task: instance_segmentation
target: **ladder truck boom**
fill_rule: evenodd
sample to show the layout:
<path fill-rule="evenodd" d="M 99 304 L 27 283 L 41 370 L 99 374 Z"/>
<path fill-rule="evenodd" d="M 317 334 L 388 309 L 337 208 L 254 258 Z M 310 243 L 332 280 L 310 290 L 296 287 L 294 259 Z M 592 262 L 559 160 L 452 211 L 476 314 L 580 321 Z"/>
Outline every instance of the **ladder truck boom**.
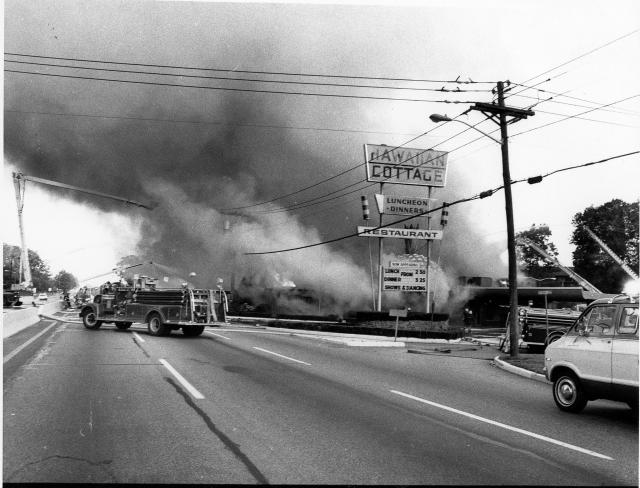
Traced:
<path fill-rule="evenodd" d="M 543 257 L 557 266 L 572 278 L 581 286 L 586 290 L 595 293 L 601 294 L 602 292 L 592 284 L 578 274 L 574 271 L 564 266 L 554 257 L 546 252 L 541 248 L 530 240 L 523 237 L 517 237 L 516 240 L 530 247 Z"/>
<path fill-rule="evenodd" d="M 583 227 L 587 232 L 600 246 L 604 251 L 608 253 L 611 258 L 622 267 L 625 272 L 631 277 L 637 281 L 640 277 L 612 250 L 587 226 L 583 224 Z"/>

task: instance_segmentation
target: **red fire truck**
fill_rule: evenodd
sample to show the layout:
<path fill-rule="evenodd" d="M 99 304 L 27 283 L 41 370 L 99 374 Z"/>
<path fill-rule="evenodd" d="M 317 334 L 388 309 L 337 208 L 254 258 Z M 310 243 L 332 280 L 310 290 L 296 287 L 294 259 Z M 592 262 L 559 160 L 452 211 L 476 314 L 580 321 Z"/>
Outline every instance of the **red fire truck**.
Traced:
<path fill-rule="evenodd" d="M 93 302 L 82 306 L 79 314 L 86 328 L 96 330 L 104 323 L 114 323 L 119 330 L 128 329 L 134 322 L 147 324 L 149 333 L 155 336 L 164 336 L 170 334 L 172 330 L 182 329 L 184 336 L 201 336 L 205 326 L 215 326 L 226 320 L 227 298 L 224 290 L 196 289 L 187 287 L 168 289 L 156 289 L 156 280 L 146 277 L 139 277 L 132 286 L 113 285 L 108 283 L 100 287 L 100 293 L 95 296 Z"/>

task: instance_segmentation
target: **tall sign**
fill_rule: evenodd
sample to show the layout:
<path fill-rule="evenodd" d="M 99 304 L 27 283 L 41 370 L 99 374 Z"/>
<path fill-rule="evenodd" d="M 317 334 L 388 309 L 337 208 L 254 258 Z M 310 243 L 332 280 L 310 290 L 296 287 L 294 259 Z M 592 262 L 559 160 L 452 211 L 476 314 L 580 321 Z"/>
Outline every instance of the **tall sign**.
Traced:
<path fill-rule="evenodd" d="M 373 182 L 436 187 L 444 187 L 446 182 L 447 158 L 448 153 L 444 151 L 400 147 L 396 148 L 391 146 L 364 144 L 367 175 L 367 181 Z"/>

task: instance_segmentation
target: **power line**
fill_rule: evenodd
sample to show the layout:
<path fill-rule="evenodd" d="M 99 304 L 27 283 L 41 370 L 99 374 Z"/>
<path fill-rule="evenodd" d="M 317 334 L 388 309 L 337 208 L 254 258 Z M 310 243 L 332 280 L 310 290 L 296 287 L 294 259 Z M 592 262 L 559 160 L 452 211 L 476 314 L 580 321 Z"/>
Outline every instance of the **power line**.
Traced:
<path fill-rule="evenodd" d="M 487 92 L 490 90 L 484 89 L 449 89 L 444 87 L 438 88 L 403 87 L 391 86 L 367 85 L 358 85 L 342 83 L 329 83 L 281 80 L 270 80 L 250 78 L 242 78 L 213 76 L 195 75 L 180 73 L 175 73 L 155 72 L 95 67 L 65 65 L 24 61 L 5 60 L 5 63 L 10 63 L 40 66 L 86 70 L 111 72 L 129 74 L 137 74 L 159 76 L 167 76 L 189 78 L 220 80 L 264 83 L 301 85 L 331 87 L 350 88 L 382 89 L 389 90 L 402 90 L 419 91 L 442 92 L 458 93 L 471 92 Z"/>
<path fill-rule="evenodd" d="M 56 74 L 6 69 L 5 67 L 4 72 L 42 76 L 85 80 L 135 84 L 140 85 L 162 86 L 169 87 L 190 88 L 227 91 L 240 92 L 263 93 L 306 96 L 338 98 L 378 100 L 397 101 L 420 102 L 458 104 L 468 104 L 475 103 L 475 101 L 441 100 L 425 99 L 398 98 L 394 97 L 383 97 L 359 95 L 331 94 L 323 93 L 300 92 L 239 88 L 223 87 L 213 87 L 209 86 L 167 83 L 133 80 L 123 80 L 119 79 Z"/>
<path fill-rule="evenodd" d="M 342 195 L 321 200 L 321 199 L 340 192 L 362 183 L 367 183 L 367 180 L 361 180 L 320 196 L 286 207 L 275 209 L 251 212 L 255 214 L 279 213 L 291 210 L 296 210 L 319 204 L 325 203 L 351 194 L 357 192 L 362 191 L 379 183 L 373 182 L 361 188 L 357 188 Z M 407 162 L 424 153 L 448 141 L 471 129 L 467 128 L 436 145 L 431 148 L 420 152 L 408 159 L 397 163 L 394 166 L 400 165 Z M 461 148 L 483 138 L 483 136 L 479 137 L 448 152 L 449 153 Z M 430 158 L 417 165 L 416 168 L 420 167 L 425 164 L 437 158 Z M 361 163 L 350 169 L 360 168 L 363 165 Z M 476 126 L 485 121 L 486 119 L 476 124 Z M 402 146 L 398 146 L 392 150 L 397 149 Z"/>
<path fill-rule="evenodd" d="M 511 181 L 511 185 L 527 181 L 532 184 L 539 183 L 544 178 L 552 175 L 556 173 L 603 163 L 612 160 L 640 153 L 640 150 L 628 153 L 614 156 L 600 160 L 563 168 L 547 173 L 546 175 Z M 329 240 L 307 245 L 273 251 L 251 252 L 242 253 L 245 255 L 259 255 L 272 254 L 300 250 L 336 242 L 361 235 L 358 231 L 351 234 Z M 496 192 L 504 188 L 504 184 L 495 188 L 484 191 L 474 196 L 460 199 L 447 204 L 447 208 L 456 205 L 470 201 L 488 197 L 493 195 Z M 444 204 L 439 207 L 424 211 L 418 214 L 403 218 L 387 224 L 374 227 L 369 231 L 376 230 L 394 225 L 441 210 L 445 206 Z"/>
<path fill-rule="evenodd" d="M 634 125 L 624 124 L 610 121 L 594 119 L 583 117 L 575 116 L 572 118 L 588 121 L 612 125 L 625 127 L 636 128 L 640 126 Z M 558 116 L 567 117 L 567 114 L 558 113 L 540 110 L 536 110 L 537 113 L 539 113 Z"/>
<path fill-rule="evenodd" d="M 221 212 L 242 210 L 253 207 L 259 206 L 264 204 L 271 203 L 284 198 L 295 195 L 329 181 L 361 167 L 361 164 L 357 164 L 350 168 L 330 177 L 324 179 L 318 182 L 293 192 L 278 196 L 268 200 L 248 205 L 222 209 L 220 209 Z M 402 147 L 431 132 L 437 128 L 437 126 L 407 141 L 400 145 L 385 151 L 386 155 L 389 151 L 393 151 Z M 336 193 L 350 187 L 365 181 L 361 180 L 357 182 L 325 195 L 311 199 L 311 201 Z M 399 164 L 409 161 L 417 156 L 413 156 L 407 160 L 396 164 Z M 271 213 L 274 211 L 264 211 L 259 213 Z"/>
<path fill-rule="evenodd" d="M 324 195 L 286 207 L 277 209 L 253 212 L 252 214 L 268 214 L 279 213 L 291 210 L 297 210 L 308 207 L 329 202 L 350 195 L 354 193 L 363 191 L 378 184 L 377 182 L 372 182 L 361 188 L 357 188 L 344 194 L 318 201 L 317 200 L 342 191 L 362 183 L 367 183 L 367 180 L 360 180 L 356 182 Z M 449 154 L 454 151 L 462 148 L 484 138 L 484 136 L 479 136 L 479 137 L 457 147 L 452 150 L 448 151 Z M 471 129 L 468 128 L 459 133 L 442 142 L 441 144 Z M 430 159 L 415 167 L 418 167 L 434 159 Z M 481 123 L 488 119 L 486 119 L 480 122 Z"/>
<path fill-rule="evenodd" d="M 573 62 L 577 60 L 587 56 L 614 43 L 632 35 L 640 31 L 640 28 L 630 32 L 610 41 L 587 52 L 575 57 L 556 66 L 524 81 L 523 83 L 527 83 L 532 80 Z"/>
<path fill-rule="evenodd" d="M 175 119 L 143 117 L 105 115 L 97 114 L 87 114 L 37 111 L 33 111 L 9 109 L 4 109 L 4 112 L 9 113 L 27 114 L 53 116 L 94 118 L 105 119 L 116 119 L 140 121 L 162 122 L 201 125 L 214 125 L 244 127 L 248 127 L 278 129 L 303 130 L 355 133 L 379 134 L 394 135 L 401 135 L 406 136 L 412 134 L 403 133 L 376 131 L 369 131 L 353 129 L 339 129 L 314 127 L 292 126 L 261 124 L 246 124 L 210 121 L 183 120 Z"/>
<path fill-rule="evenodd" d="M 513 83 L 514 85 L 521 86 L 527 89 L 532 89 L 544 93 L 550 94 L 556 97 L 561 97 L 584 102 L 594 105 L 602 105 L 602 102 L 598 102 L 568 95 L 566 93 L 558 93 L 548 90 L 536 88 L 533 86 L 529 86 L 518 83 Z M 640 112 L 619 108 L 616 109 L 605 110 L 611 112 L 639 116 Z M 553 103 L 561 103 L 566 105 L 575 106 L 582 108 L 592 108 L 590 107 L 578 104 L 571 104 L 567 102 L 554 101 L 550 100 Z M 512 96 L 521 96 L 521 97 L 534 99 L 536 97 L 521 95 L 518 94 L 523 92 L 519 92 L 511 95 Z"/>
<path fill-rule="evenodd" d="M 470 79 L 466 80 L 459 80 L 460 76 L 455 80 L 439 80 L 425 79 L 363 76 L 343 75 L 321 74 L 286 72 L 258 71 L 243 70 L 223 68 L 216 68 L 151 64 L 99 60 L 91 59 L 69 58 L 5 52 L 5 55 L 17 56 L 29 58 L 35 58 L 82 62 L 89 62 L 116 65 L 161 68 L 181 69 L 219 72 L 240 73 L 270 75 L 295 76 L 310 77 L 335 78 L 369 80 L 392 81 L 414 82 L 437 83 L 476 84 L 495 84 L 495 81 L 474 81 Z"/>
<path fill-rule="evenodd" d="M 569 116 L 567 116 L 561 119 L 544 124 L 540 126 L 536 127 L 514 134 L 510 136 L 512 138 L 516 136 L 520 135 L 536 130 L 567 120 L 574 118 L 576 118 L 581 115 L 595 111 L 605 107 L 617 104 L 640 96 L 640 94 L 638 94 L 613 102 L 612 102 L 599 107 L 592 108 L 583 112 Z"/>

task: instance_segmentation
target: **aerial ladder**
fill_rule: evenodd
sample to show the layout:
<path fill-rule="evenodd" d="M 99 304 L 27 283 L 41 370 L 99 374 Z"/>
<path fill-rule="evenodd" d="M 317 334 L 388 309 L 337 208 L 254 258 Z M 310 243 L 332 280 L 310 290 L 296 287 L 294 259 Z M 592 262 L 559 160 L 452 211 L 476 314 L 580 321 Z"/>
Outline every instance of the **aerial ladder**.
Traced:
<path fill-rule="evenodd" d="M 89 190 L 58 182 L 41 178 L 25 175 L 19 172 L 13 172 L 13 178 L 17 204 L 18 214 L 18 220 L 21 243 L 20 278 L 20 284 L 27 289 L 33 286 L 23 224 L 23 212 L 26 181 L 30 181 L 42 184 L 76 191 L 115 200 L 121 201 L 127 204 L 133 205 L 152 210 L 153 206 L 147 205 L 131 200 L 97 191 Z"/>
<path fill-rule="evenodd" d="M 544 258 L 551 262 L 563 271 L 578 283 L 583 288 L 587 291 L 600 294 L 602 292 L 592 284 L 578 274 L 574 271 L 564 266 L 554 257 L 546 252 L 532 241 L 524 237 L 517 237 L 516 240 L 525 245 L 530 247 Z"/>
<path fill-rule="evenodd" d="M 583 225 L 583 227 L 587 232 L 600 246 L 603 250 L 609 254 L 616 263 L 618 263 L 629 276 L 638 281 L 639 277 L 613 250 L 611 250 L 587 225 Z"/>

